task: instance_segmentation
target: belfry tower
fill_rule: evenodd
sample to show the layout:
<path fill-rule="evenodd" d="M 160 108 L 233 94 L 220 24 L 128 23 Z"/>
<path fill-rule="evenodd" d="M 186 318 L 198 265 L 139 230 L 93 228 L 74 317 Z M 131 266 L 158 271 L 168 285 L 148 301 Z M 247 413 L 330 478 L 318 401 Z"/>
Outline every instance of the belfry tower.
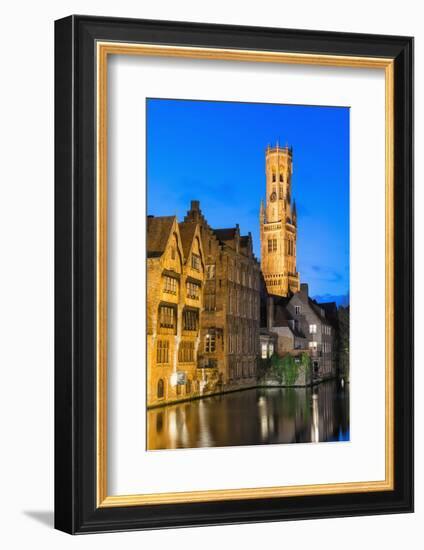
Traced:
<path fill-rule="evenodd" d="M 295 202 L 292 203 L 291 188 L 293 150 L 287 146 L 281 148 L 278 143 L 275 147 L 268 146 L 266 153 L 266 198 L 265 207 L 261 200 L 260 213 L 261 267 L 268 292 L 275 295 L 286 296 L 291 292 L 298 292 L 300 287 L 299 276 L 296 267 L 297 215 Z"/>

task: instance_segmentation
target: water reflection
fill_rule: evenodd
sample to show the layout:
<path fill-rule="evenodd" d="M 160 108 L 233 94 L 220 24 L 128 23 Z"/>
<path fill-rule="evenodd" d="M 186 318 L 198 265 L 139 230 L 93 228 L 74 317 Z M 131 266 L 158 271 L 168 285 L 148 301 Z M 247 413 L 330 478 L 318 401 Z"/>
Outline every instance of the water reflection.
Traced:
<path fill-rule="evenodd" d="M 148 432 L 148 449 L 163 449 L 286 443 L 337 441 L 349 441 L 349 385 L 341 388 L 337 381 L 330 381 L 311 388 L 259 388 L 216 396 L 151 410 L 147 412 Z"/>

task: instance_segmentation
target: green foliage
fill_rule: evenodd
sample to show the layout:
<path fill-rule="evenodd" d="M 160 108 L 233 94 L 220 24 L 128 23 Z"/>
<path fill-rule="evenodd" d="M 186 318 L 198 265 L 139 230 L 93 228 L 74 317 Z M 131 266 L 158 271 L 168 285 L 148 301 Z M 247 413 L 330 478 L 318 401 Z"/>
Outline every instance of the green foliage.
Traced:
<path fill-rule="evenodd" d="M 296 357 L 289 354 L 284 355 L 282 357 L 274 353 L 271 358 L 261 360 L 259 364 L 259 378 L 265 378 L 271 376 L 278 379 L 281 384 L 287 386 L 293 386 L 297 384 L 309 383 L 311 370 L 311 360 L 308 354 L 304 352 L 301 355 Z"/>
<path fill-rule="evenodd" d="M 299 374 L 300 365 L 293 356 L 287 354 L 287 355 L 282 358 L 283 375 L 281 378 L 286 385 L 291 386 L 295 384 Z"/>
<path fill-rule="evenodd" d="M 271 359 L 271 371 L 279 380 L 283 385 L 292 386 L 299 382 L 299 378 L 304 372 L 305 376 L 305 381 L 308 383 L 311 366 L 310 358 L 307 353 L 302 353 L 300 357 L 295 357 L 289 354 L 282 357 L 274 354 Z"/>
<path fill-rule="evenodd" d="M 349 352 L 350 348 L 349 337 L 349 306 L 347 307 L 338 307 L 338 347 L 337 351 L 339 368 L 340 374 L 348 380 L 349 378 Z"/>

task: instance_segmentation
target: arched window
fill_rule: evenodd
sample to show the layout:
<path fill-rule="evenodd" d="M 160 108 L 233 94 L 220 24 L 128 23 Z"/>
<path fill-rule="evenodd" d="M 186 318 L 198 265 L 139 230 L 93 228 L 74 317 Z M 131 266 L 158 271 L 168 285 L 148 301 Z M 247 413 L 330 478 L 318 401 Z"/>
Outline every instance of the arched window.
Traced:
<path fill-rule="evenodd" d="M 192 389 L 192 384 L 190 379 L 187 379 L 186 386 L 186 394 L 189 395 L 191 393 Z"/>
<path fill-rule="evenodd" d="M 164 383 L 163 379 L 159 379 L 157 386 L 157 395 L 158 399 L 163 398 L 164 396 Z"/>

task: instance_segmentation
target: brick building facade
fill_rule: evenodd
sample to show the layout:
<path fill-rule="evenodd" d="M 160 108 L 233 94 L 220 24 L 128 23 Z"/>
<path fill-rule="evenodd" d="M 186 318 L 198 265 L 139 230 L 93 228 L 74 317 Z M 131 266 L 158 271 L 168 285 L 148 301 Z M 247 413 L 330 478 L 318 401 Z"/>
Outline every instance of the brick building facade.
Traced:
<path fill-rule="evenodd" d="M 208 390 L 240 387 L 256 383 L 257 362 L 259 354 L 259 321 L 260 299 L 259 292 L 260 266 L 253 253 L 252 238 L 250 234 L 241 236 L 238 224 L 233 228 L 217 229 L 211 228 L 202 213 L 198 201 L 193 201 L 183 223 L 199 224 L 205 258 L 206 273 L 204 291 L 204 309 L 201 321 L 201 351 L 199 355 L 199 366 Z"/>
<path fill-rule="evenodd" d="M 198 395 L 202 389 L 197 370 L 197 364 L 200 342 L 200 322 L 203 305 L 203 291 L 205 272 L 204 257 L 198 224 L 178 224 L 175 216 L 165 217 L 155 217 L 149 216 L 147 222 L 147 276 L 148 280 L 147 311 L 147 402 L 148 406 L 160 404 Z"/>

